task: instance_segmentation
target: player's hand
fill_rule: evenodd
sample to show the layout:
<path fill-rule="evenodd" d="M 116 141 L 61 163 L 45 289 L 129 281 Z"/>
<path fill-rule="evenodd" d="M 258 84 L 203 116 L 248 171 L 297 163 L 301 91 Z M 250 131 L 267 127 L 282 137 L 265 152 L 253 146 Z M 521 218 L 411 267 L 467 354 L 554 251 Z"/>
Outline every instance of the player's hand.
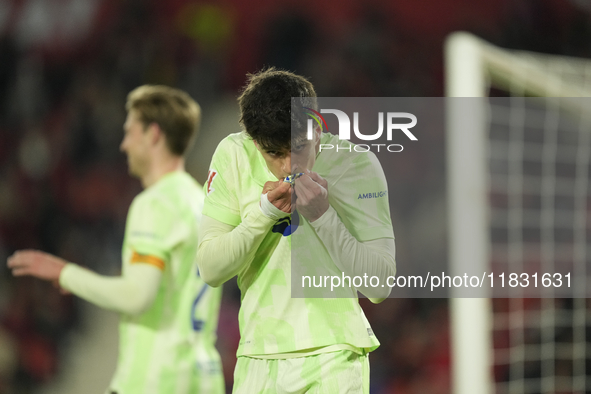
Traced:
<path fill-rule="evenodd" d="M 14 276 L 32 276 L 41 279 L 53 282 L 54 285 L 59 283 L 59 278 L 62 270 L 67 263 L 66 261 L 60 258 L 44 252 L 32 250 L 25 250 L 21 251 L 18 251 L 8 258 L 7 266 L 11 269 Z"/>
<path fill-rule="evenodd" d="M 298 211 L 310 222 L 313 222 L 322 216 L 329 208 L 328 195 L 328 186 L 327 181 L 316 173 L 308 170 L 304 175 L 296 180 L 294 188 L 297 196 L 296 207 Z"/>
<path fill-rule="evenodd" d="M 272 182 L 270 181 L 265 183 L 262 194 L 267 193 L 267 197 L 269 201 L 276 207 L 282 211 L 287 213 L 291 213 L 293 211 L 292 206 L 295 202 L 295 198 L 292 202 L 292 190 L 291 186 L 288 182 L 284 182 L 282 179 L 278 181 Z"/>

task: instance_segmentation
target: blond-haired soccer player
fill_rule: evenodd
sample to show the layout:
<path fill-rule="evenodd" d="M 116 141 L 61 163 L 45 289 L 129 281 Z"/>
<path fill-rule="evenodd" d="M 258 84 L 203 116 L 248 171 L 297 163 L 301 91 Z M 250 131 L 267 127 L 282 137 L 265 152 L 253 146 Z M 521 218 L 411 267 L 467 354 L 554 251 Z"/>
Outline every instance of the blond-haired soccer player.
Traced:
<path fill-rule="evenodd" d="M 212 159 L 202 220 L 202 235 L 198 255 L 198 262 L 203 279 L 212 286 L 218 286 L 237 274 L 242 297 L 239 319 L 241 337 L 234 377 L 234 393 L 247 394 L 280 393 L 369 393 L 369 364 L 367 354 L 379 345 L 358 302 L 357 289 L 377 303 L 389 295 L 390 289 L 385 286 L 348 289 L 349 298 L 291 298 L 292 258 L 300 253 L 314 255 L 307 263 L 323 267 L 336 275 L 389 277 L 395 274 L 394 239 L 387 198 L 358 200 L 359 193 L 388 190 L 382 169 L 373 153 L 352 151 L 350 143 L 317 128 L 311 140 L 307 140 L 305 108 L 317 109 L 316 95 L 312 84 L 304 78 L 289 72 L 270 69 L 251 76 L 239 102 L 244 132 L 229 135 L 220 143 Z M 303 244 L 293 241 L 296 214 L 300 221 L 297 231 L 305 235 Z M 348 149 L 319 152 L 320 143 Z M 296 173 L 302 173 L 293 186 L 284 179 Z M 292 107 L 291 98 L 296 98 L 296 106 Z M 292 121 L 296 132 L 292 135 Z"/>
<path fill-rule="evenodd" d="M 122 275 L 118 277 L 102 276 L 57 257 L 38 251 L 18 251 L 7 260 L 15 276 L 29 275 L 51 281 L 58 281 L 62 288 L 101 307 L 121 313 L 119 358 L 117 368 L 107 394 L 166 394 L 225 393 L 220 357 L 214 346 L 222 290 L 211 288 L 200 278 L 195 259 L 198 241 L 198 230 L 204 196 L 201 186 L 184 170 L 184 155 L 199 126 L 201 107 L 185 92 L 170 87 L 145 85 L 137 88 L 128 95 L 126 107 L 128 114 L 124 126 L 124 136 L 120 149 L 127 154 L 129 172 L 140 179 L 144 189 L 134 200 L 129 210 L 122 253 Z"/>

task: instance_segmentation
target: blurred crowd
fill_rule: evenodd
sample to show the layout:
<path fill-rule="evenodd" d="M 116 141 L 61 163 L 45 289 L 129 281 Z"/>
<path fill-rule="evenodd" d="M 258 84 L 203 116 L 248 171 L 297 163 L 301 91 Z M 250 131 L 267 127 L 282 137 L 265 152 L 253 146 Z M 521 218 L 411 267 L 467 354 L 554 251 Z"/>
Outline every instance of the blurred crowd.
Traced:
<path fill-rule="evenodd" d="M 309 76 L 319 96 L 382 97 L 443 96 L 443 39 L 448 32 L 465 29 L 503 46 L 591 57 L 591 16 L 584 2 L 539 0 L 462 2 L 458 0 L 415 2 L 376 0 L 371 2 L 238 0 L 211 2 L 182 0 L 154 1 L 130 0 L 6 0 L 0 3 L 0 393 L 28 393 L 57 376 L 69 332 L 80 327 L 79 300 L 62 296 L 52 286 L 32 279 L 13 279 L 5 266 L 6 257 L 17 249 L 34 248 L 53 253 L 104 274 L 118 274 L 124 222 L 131 199 L 141 190 L 139 183 L 128 176 L 125 158 L 119 151 L 126 93 L 143 83 L 161 83 L 179 87 L 190 93 L 202 106 L 205 116 L 223 97 L 236 96 L 248 73 L 271 65 Z M 362 299 L 362 304 L 382 346 L 371 356 L 373 393 L 448 393 L 450 389 L 449 332 L 446 300 L 414 299 L 390 299 L 375 307 Z M 419 259 L 446 258 L 443 153 L 444 135 L 438 135 L 414 156 L 399 156 L 396 184 L 390 186 L 399 266 Z M 233 284 L 226 286 L 219 329 L 219 345 L 230 388 L 238 338 L 237 319 L 239 293 Z M 207 167 L 195 166 L 188 170 L 203 183 Z M 413 251 L 424 249 L 427 241 L 432 251 L 417 256 Z M 240 131 L 238 124 L 226 133 Z"/>

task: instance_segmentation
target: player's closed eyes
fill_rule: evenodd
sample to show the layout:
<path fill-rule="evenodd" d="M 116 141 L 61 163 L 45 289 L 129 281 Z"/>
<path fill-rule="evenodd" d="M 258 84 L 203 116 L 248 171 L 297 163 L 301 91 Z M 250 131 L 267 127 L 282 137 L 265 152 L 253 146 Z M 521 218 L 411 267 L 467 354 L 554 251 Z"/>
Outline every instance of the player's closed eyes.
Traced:
<path fill-rule="evenodd" d="M 272 157 L 275 158 L 281 158 L 287 155 L 288 154 L 284 152 L 272 151 L 267 151 L 267 154 Z"/>
<path fill-rule="evenodd" d="M 285 156 L 291 153 L 298 153 L 302 152 L 306 148 L 307 144 L 303 144 L 292 148 L 290 152 L 289 153 L 285 152 L 271 151 L 266 151 L 267 154 L 272 157 L 276 158 L 280 158 Z"/>

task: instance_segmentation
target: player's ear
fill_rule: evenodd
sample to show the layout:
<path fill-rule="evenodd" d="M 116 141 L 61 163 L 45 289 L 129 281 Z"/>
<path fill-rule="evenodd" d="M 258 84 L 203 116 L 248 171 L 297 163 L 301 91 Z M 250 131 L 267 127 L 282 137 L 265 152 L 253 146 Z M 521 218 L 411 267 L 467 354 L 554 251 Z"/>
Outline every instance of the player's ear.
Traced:
<path fill-rule="evenodd" d="M 316 125 L 314 129 L 314 137 L 315 143 L 319 143 L 321 138 L 322 130 L 322 128 L 318 125 Z"/>
<path fill-rule="evenodd" d="M 322 129 L 320 126 L 316 125 L 316 126 L 314 129 L 314 137 L 313 144 L 317 153 L 319 148 L 321 139 Z"/>
<path fill-rule="evenodd" d="M 150 142 L 153 144 L 157 144 L 160 140 L 164 138 L 164 134 L 162 130 L 158 124 L 154 122 L 151 122 L 148 127 L 147 132 L 150 136 Z"/>

